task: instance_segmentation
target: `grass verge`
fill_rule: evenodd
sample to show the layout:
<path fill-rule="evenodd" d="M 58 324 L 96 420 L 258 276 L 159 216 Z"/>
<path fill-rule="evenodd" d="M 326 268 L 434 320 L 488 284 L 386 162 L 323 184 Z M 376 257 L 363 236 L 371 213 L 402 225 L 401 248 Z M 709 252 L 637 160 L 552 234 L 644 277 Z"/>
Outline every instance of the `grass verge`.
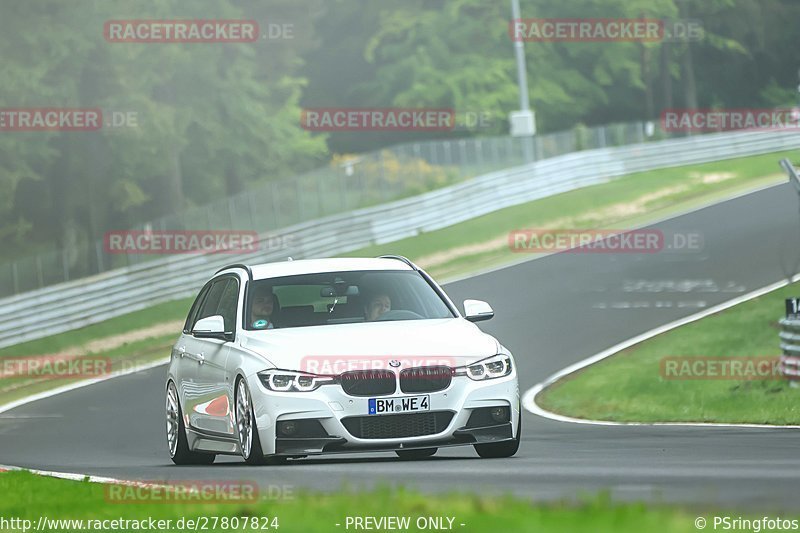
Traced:
<path fill-rule="evenodd" d="M 280 499 L 263 499 L 255 503 L 181 503 L 154 501 L 164 495 L 140 490 L 140 501 L 129 502 L 111 501 L 109 487 L 95 483 L 70 481 L 37 476 L 26 472 L 0 473 L 0 493 L 5 494 L 0 503 L 0 520 L 16 518 L 30 521 L 28 531 L 35 528 L 41 517 L 46 517 L 50 526 L 43 530 L 66 532 L 81 530 L 80 524 L 63 522 L 56 527 L 52 520 L 82 520 L 85 531 L 88 521 L 123 520 L 172 520 L 170 526 L 160 529 L 167 531 L 190 530 L 185 520 L 194 520 L 207 531 L 264 531 L 263 525 L 282 532 L 317 532 L 346 531 L 347 517 L 408 517 L 410 528 L 393 528 L 404 531 L 419 531 L 416 522 L 419 517 L 444 518 L 444 526 L 452 518 L 452 529 L 465 532 L 504 531 L 566 531 L 579 532 L 614 531 L 618 533 L 646 531 L 665 531 L 684 532 L 695 531 L 695 515 L 677 508 L 639 504 L 615 504 L 605 495 L 593 497 L 579 504 L 537 504 L 515 497 L 489 497 L 470 494 L 427 495 L 403 489 L 378 488 L 367 495 L 345 490 L 330 494 L 293 492 Z M 140 530 L 131 524 L 118 523 L 114 531 Z M 13 528 L 0 522 L 2 529 L 23 531 L 22 527 Z M 180 519 L 184 519 L 184 528 L 176 527 Z M 257 528 L 250 527 L 254 518 L 258 521 Z M 224 518 L 228 518 L 227 527 L 223 527 Z"/>
<path fill-rule="evenodd" d="M 722 357 L 755 357 L 754 364 L 776 359 L 780 354 L 778 335 L 778 320 L 784 309 L 784 299 L 798 294 L 800 284 L 796 283 L 647 340 L 556 382 L 537 396 L 537 404 L 550 411 L 572 417 L 599 420 L 653 422 L 701 422 L 800 425 L 800 389 L 790 387 L 788 381 L 775 374 L 773 367 L 743 366 L 726 372 Z M 710 362 L 697 365 L 684 357 L 708 357 Z M 746 379 L 758 376 L 766 379 Z"/>
<path fill-rule="evenodd" d="M 171 346 L 178 336 L 179 328 L 169 326 L 184 319 L 193 300 L 184 299 L 162 304 L 79 329 L 5 348 L 0 350 L 0 362 L 4 359 L 48 355 L 61 358 L 84 357 L 109 358 L 112 371 L 133 367 L 168 357 Z M 83 378 L 50 379 L 41 377 L 15 376 L 0 376 L 0 406 L 22 398 L 78 381 Z"/>
<path fill-rule="evenodd" d="M 95 340 L 149 327 L 168 320 L 176 320 L 185 319 L 193 299 L 182 299 L 165 303 L 124 315 L 82 328 L 0 349 L 0 358 L 4 357 L 25 355 L 58 353 L 76 346 L 81 346 Z"/>

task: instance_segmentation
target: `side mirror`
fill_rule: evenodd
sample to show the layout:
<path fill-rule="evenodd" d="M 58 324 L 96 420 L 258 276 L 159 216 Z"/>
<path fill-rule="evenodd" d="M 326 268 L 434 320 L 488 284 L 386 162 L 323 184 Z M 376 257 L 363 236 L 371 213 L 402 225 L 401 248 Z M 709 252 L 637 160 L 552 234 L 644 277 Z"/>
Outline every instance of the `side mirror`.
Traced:
<path fill-rule="evenodd" d="M 478 300 L 473 300 L 469 299 L 464 301 L 464 314 L 467 321 L 474 322 L 484 321 L 493 318 L 494 312 L 490 305 L 486 302 Z"/>
<path fill-rule="evenodd" d="M 220 315 L 209 316 L 198 321 L 195 325 L 192 332 L 195 337 L 200 338 L 210 338 L 224 340 L 230 340 L 230 335 L 226 334 L 225 331 L 224 318 Z"/>

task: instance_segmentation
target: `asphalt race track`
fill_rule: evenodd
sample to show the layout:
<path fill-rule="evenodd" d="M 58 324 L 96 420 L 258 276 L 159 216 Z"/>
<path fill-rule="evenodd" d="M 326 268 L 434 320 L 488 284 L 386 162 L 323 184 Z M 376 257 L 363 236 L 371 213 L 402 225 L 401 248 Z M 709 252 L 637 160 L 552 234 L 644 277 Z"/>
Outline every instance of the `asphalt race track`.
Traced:
<path fill-rule="evenodd" d="M 341 455 L 295 461 L 283 466 L 247 467 L 237 458 L 221 458 L 211 467 L 174 467 L 168 459 L 164 434 L 163 393 L 163 366 L 32 403 L 0 415 L 0 464 L 141 480 L 235 479 L 257 481 L 260 485 L 335 490 L 345 483 L 354 488 L 398 483 L 428 491 L 512 492 L 541 499 L 568 498 L 606 488 L 618 500 L 641 499 L 699 504 L 719 504 L 735 509 L 796 508 L 796 488 L 800 483 L 800 430 L 661 426 L 624 427 L 580 425 L 558 422 L 526 413 L 523 419 L 523 444 L 513 459 L 480 460 L 470 447 L 441 450 L 433 459 L 400 462 L 393 454 Z M 494 320 L 481 324 L 484 330 L 498 337 L 516 356 L 523 392 L 557 371 L 638 334 L 785 278 L 800 258 L 800 222 L 797 195 L 788 184 L 770 188 L 677 217 L 656 225 L 669 238 L 673 232 L 700 234 L 703 250 L 671 250 L 650 254 L 561 253 L 453 283 L 445 287 L 456 302 L 469 297 L 488 300 L 497 312 Z M 784 310 L 775 309 L 776 320 Z"/>

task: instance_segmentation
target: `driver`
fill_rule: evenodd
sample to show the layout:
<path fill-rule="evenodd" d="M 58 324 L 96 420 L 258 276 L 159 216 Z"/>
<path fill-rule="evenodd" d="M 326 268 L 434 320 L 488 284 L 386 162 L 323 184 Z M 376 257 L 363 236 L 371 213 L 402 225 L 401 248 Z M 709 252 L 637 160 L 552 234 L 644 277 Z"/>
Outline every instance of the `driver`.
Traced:
<path fill-rule="evenodd" d="M 366 308 L 366 321 L 373 321 L 377 320 L 385 313 L 391 310 L 391 299 L 386 293 L 379 293 L 372 296 L 368 301 Z"/>
<path fill-rule="evenodd" d="M 251 311 L 251 323 L 253 328 L 258 329 L 274 329 L 273 315 L 276 298 L 272 291 L 272 287 L 265 285 L 258 285 L 253 288 Z"/>

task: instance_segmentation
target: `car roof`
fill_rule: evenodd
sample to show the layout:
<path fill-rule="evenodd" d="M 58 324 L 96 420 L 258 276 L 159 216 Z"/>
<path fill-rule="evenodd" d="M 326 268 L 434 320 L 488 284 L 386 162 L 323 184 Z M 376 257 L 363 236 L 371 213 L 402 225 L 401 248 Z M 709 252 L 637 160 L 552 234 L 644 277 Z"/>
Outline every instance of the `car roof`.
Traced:
<path fill-rule="evenodd" d="M 344 271 L 381 270 L 399 270 L 410 271 L 415 270 L 401 258 L 326 258 L 324 259 L 290 260 L 279 262 L 249 265 L 253 280 L 259 280 L 294 275 Z M 234 265 L 219 272 L 220 273 L 236 268 L 246 268 L 248 265 Z"/>

